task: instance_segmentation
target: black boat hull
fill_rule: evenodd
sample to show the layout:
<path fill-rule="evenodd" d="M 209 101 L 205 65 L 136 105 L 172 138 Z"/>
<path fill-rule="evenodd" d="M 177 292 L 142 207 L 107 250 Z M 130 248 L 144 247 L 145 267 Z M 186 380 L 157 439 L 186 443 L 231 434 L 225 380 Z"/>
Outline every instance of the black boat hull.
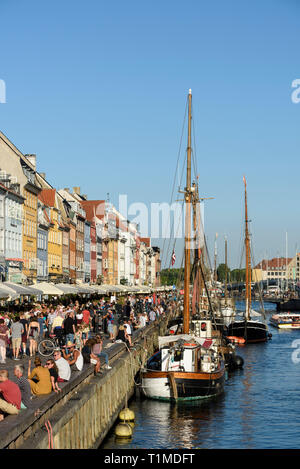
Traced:
<path fill-rule="evenodd" d="M 245 339 L 246 343 L 250 343 L 263 342 L 267 341 L 269 336 L 268 331 L 266 324 L 257 321 L 253 321 L 249 320 L 250 321 L 236 321 L 228 325 L 228 336 L 233 336 L 243 338 Z"/>

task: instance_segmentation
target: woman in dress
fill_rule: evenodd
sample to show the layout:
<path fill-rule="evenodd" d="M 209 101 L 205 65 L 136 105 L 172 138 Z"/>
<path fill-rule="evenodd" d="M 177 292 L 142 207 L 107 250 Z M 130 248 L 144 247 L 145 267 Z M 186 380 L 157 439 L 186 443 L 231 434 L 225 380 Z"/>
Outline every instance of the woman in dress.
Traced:
<path fill-rule="evenodd" d="M 37 343 L 39 335 L 39 324 L 36 318 L 32 316 L 29 323 L 27 336 L 30 342 L 29 351 L 30 349 L 30 357 L 31 357 L 36 353 L 37 349 Z"/>

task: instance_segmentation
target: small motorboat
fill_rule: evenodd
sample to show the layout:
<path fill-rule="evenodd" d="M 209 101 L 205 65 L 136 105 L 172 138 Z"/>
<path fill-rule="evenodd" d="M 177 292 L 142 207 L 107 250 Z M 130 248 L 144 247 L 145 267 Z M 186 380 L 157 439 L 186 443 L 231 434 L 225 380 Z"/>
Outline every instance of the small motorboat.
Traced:
<path fill-rule="evenodd" d="M 285 313 L 281 313 L 272 315 L 269 321 L 271 325 L 272 325 L 280 329 L 300 329 L 300 313 L 292 313 L 289 312 Z"/>

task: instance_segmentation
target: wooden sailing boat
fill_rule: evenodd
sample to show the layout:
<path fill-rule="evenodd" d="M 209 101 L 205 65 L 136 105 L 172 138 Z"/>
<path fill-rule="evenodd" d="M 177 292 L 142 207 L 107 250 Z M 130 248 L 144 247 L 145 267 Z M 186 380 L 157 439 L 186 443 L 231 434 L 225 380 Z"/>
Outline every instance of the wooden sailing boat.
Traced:
<path fill-rule="evenodd" d="M 247 186 L 245 176 L 243 178 L 245 189 L 245 257 L 246 261 L 245 298 L 245 307 L 244 318 L 241 320 L 235 320 L 228 325 L 228 336 L 242 338 L 248 343 L 265 342 L 272 335 L 268 333 L 268 329 L 266 323 L 257 319 L 252 319 L 256 316 L 261 316 L 260 314 L 251 309 L 251 262 L 250 241 L 247 199 Z"/>
<path fill-rule="evenodd" d="M 210 319 L 197 320 L 193 321 L 193 329 L 191 333 L 190 308 L 191 247 L 191 210 L 195 186 L 191 184 L 191 111 L 192 97 L 191 90 L 189 90 L 188 101 L 189 108 L 188 129 L 187 162 L 186 186 L 184 196 L 186 210 L 185 225 L 185 238 L 184 291 L 183 328 L 183 334 L 159 337 L 159 351 L 148 360 L 146 369 L 142 371 L 142 390 L 145 396 L 151 398 L 171 401 L 199 399 L 215 396 L 223 392 L 225 377 L 225 368 L 223 359 L 220 352 L 220 337 L 213 337 L 212 323 Z"/>

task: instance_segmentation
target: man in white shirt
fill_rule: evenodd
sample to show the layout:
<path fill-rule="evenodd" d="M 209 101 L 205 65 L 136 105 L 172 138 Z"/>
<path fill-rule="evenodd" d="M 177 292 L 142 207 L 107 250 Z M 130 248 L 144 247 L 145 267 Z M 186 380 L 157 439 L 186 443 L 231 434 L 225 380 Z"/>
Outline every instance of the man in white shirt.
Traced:
<path fill-rule="evenodd" d="M 154 309 L 152 309 L 149 314 L 149 318 L 151 322 L 156 320 L 156 314 Z"/>
<path fill-rule="evenodd" d="M 141 314 L 139 318 L 139 324 L 141 328 L 145 327 L 146 325 L 146 318 L 145 314 Z"/>
<path fill-rule="evenodd" d="M 71 369 L 69 364 L 68 361 L 63 358 L 60 350 L 55 350 L 54 353 L 54 358 L 56 365 L 58 369 L 58 374 L 59 376 L 57 381 L 60 382 L 66 382 L 70 380 L 71 374 Z"/>
<path fill-rule="evenodd" d="M 74 343 L 68 342 L 67 342 L 65 352 L 63 349 L 63 357 L 66 359 L 70 366 L 74 364 L 77 370 L 80 371 L 82 370 L 83 366 L 84 363 L 82 354 L 81 354 L 80 350 L 77 349 Z"/>

